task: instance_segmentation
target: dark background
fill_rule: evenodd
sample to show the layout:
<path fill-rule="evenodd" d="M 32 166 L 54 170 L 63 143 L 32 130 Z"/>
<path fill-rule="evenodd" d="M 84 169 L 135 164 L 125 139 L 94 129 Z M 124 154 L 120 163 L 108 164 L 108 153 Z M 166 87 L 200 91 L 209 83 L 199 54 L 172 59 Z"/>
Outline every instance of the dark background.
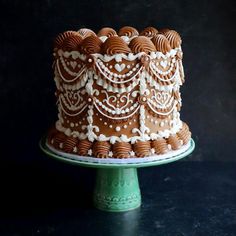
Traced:
<path fill-rule="evenodd" d="M 49 234 L 62 235 L 76 235 L 83 225 L 89 232 L 94 225 L 90 213 L 98 219 L 99 224 L 108 220 L 106 215 L 91 209 L 91 193 L 94 182 L 94 170 L 70 166 L 51 160 L 41 153 L 38 147 L 38 142 L 57 118 L 54 94 L 55 88 L 51 66 L 52 62 L 52 43 L 57 34 L 66 30 L 76 30 L 82 27 L 90 28 L 96 32 L 102 27 L 109 26 L 117 30 L 124 25 L 133 26 L 140 30 L 150 25 L 158 28 L 172 28 L 180 33 L 183 41 L 184 63 L 186 81 L 182 89 L 183 105 L 180 117 L 189 124 L 196 146 L 194 153 L 184 162 L 175 163 L 165 166 L 140 169 L 140 183 L 144 193 L 143 214 L 139 215 L 141 222 L 138 228 L 132 225 L 130 229 L 137 229 L 140 235 L 156 235 L 142 229 L 150 215 L 159 212 L 155 217 L 161 217 L 152 222 L 151 230 L 158 230 L 164 235 L 227 235 L 234 235 L 236 222 L 235 191 L 229 189 L 236 186 L 234 173 L 230 167 L 236 167 L 232 162 L 236 160 L 235 149 L 236 121 L 236 32 L 235 28 L 236 10 L 236 2 L 224 0 L 207 1 L 169 0 L 135 0 L 122 1 L 114 0 L 70 0 L 33 0 L 29 1 L 11 0 L 0 0 L 0 120 L 1 128 L 0 151 L 0 176 L 1 196 L 0 235 L 40 235 Z M 120 230 L 118 235 L 129 235 L 127 224 L 119 229 L 122 222 L 113 226 Z M 230 234 L 222 234 L 226 223 L 221 223 L 229 217 L 235 223 L 225 230 Z M 227 211 L 222 213 L 219 209 L 220 204 L 228 199 Z M 148 205 L 148 201 L 154 202 L 155 191 L 159 193 L 157 201 L 160 205 Z M 190 196 L 202 197 L 202 201 L 196 203 Z M 189 195 L 178 195 L 182 189 L 187 189 Z M 83 209 L 83 216 L 76 217 L 79 209 Z M 69 234 L 60 234 L 64 225 Z M 164 212 L 164 217 L 169 217 L 163 224 L 163 216 L 160 212 Z M 112 223 L 105 233 L 112 232 Z M 212 165 L 208 161 L 221 161 Z M 176 225 L 180 228 L 171 228 L 170 225 Z M 210 217 L 211 221 L 207 222 L 205 217 Z M 150 214 L 149 209 L 156 209 Z M 118 219 L 114 216 L 113 223 Z M 170 227 L 169 232 L 164 226 Z M 173 210 L 172 205 L 178 206 Z M 157 182 L 150 180 L 156 178 Z M 165 187 L 165 182 L 170 183 Z M 79 226 L 75 230 L 74 225 Z M 188 178 L 182 174 L 187 174 Z"/>

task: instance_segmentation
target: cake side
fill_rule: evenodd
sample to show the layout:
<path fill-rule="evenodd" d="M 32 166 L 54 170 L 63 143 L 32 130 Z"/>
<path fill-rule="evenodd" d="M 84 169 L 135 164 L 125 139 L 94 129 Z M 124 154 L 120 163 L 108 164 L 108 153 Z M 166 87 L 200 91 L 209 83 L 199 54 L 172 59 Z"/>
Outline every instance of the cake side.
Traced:
<path fill-rule="evenodd" d="M 89 29 L 81 29 L 77 31 L 67 31 L 56 38 L 54 46 L 54 63 L 55 81 L 57 89 L 56 94 L 58 101 L 58 120 L 54 128 L 49 132 L 48 139 L 49 144 L 62 151 L 86 156 L 90 155 L 103 158 L 105 157 L 126 158 L 135 156 L 142 157 L 151 155 L 152 153 L 161 154 L 178 149 L 189 141 L 191 134 L 187 125 L 180 120 L 181 97 L 179 90 L 184 81 L 184 74 L 182 62 L 181 38 L 177 32 L 166 29 L 159 32 L 153 27 L 146 28 L 139 34 L 137 30 L 132 27 L 122 27 L 118 33 L 110 28 L 102 28 L 97 35 Z"/>

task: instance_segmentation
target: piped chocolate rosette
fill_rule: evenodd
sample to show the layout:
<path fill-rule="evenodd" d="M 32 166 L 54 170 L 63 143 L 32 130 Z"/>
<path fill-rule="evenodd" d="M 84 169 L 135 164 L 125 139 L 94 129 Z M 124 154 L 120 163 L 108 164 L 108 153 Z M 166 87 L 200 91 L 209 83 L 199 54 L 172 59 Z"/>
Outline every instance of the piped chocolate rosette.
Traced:
<path fill-rule="evenodd" d="M 92 30 L 84 28 L 74 31 L 67 31 L 58 35 L 54 42 L 54 78 L 57 89 L 56 93 L 58 110 L 58 120 L 55 127 L 51 129 L 48 135 L 48 145 L 62 152 L 74 154 L 80 156 L 92 156 L 98 158 L 120 158 L 147 157 L 154 154 L 159 155 L 165 154 L 172 150 L 177 150 L 188 143 L 191 137 L 191 133 L 186 123 L 180 120 L 180 111 L 182 103 L 179 90 L 184 81 L 184 73 L 182 63 L 183 54 L 181 47 L 182 40 L 179 34 L 171 29 L 157 29 L 153 27 L 148 27 L 140 31 L 130 26 L 125 26 L 117 30 L 107 27 L 100 29 L 97 34 Z"/>

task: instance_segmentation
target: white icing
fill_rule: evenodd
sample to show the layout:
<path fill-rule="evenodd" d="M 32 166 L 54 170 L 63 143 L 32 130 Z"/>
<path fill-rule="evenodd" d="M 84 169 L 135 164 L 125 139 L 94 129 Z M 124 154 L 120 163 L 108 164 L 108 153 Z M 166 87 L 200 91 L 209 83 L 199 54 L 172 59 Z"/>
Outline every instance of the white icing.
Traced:
<path fill-rule="evenodd" d="M 72 82 L 76 80 L 78 78 L 85 72 L 86 68 L 85 64 L 79 72 L 74 72 L 69 69 L 66 65 L 62 57 L 60 57 L 60 60 L 64 69 L 65 69 L 67 73 L 74 77 L 75 78 L 67 80 L 62 74 L 61 71 L 59 64 L 59 60 L 57 60 L 56 65 L 57 65 L 57 69 L 62 79 L 66 82 Z"/>

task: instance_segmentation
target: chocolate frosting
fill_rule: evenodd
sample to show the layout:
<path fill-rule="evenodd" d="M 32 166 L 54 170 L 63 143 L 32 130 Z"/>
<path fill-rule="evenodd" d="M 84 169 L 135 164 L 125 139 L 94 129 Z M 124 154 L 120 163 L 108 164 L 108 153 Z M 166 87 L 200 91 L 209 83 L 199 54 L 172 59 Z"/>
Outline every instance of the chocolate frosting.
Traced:
<path fill-rule="evenodd" d="M 83 39 L 92 35 L 96 36 L 96 34 L 91 30 L 86 28 L 82 28 L 78 30 L 78 32 L 81 36 Z"/>
<path fill-rule="evenodd" d="M 155 153 L 159 154 L 163 154 L 168 152 L 168 148 L 166 140 L 163 138 L 159 138 L 161 139 L 153 140 L 151 143 L 151 147 L 154 148 L 155 152 Z"/>
<path fill-rule="evenodd" d="M 105 27 L 103 28 L 99 31 L 97 35 L 98 37 L 105 36 L 109 37 L 114 36 L 118 35 L 117 34 L 116 32 L 113 28 Z"/>
<path fill-rule="evenodd" d="M 63 41 L 62 48 L 65 51 L 70 51 L 77 50 L 78 48 L 78 47 L 82 41 L 82 37 L 77 33 L 78 34 L 74 34 L 68 37 Z"/>
<path fill-rule="evenodd" d="M 130 53 L 131 51 L 129 47 L 127 45 L 123 39 L 117 36 L 111 36 L 103 43 L 102 48 L 102 53 L 109 55 L 113 55 L 119 53 Z"/>
<path fill-rule="evenodd" d="M 156 48 L 156 50 L 161 52 L 166 53 L 171 50 L 171 48 L 170 44 L 168 40 L 165 36 L 161 34 L 158 34 L 156 35 L 151 39 Z"/>
<path fill-rule="evenodd" d="M 65 39 L 73 35 L 77 36 L 78 34 L 78 32 L 74 31 L 66 31 L 62 33 L 57 36 L 54 41 L 54 46 L 55 50 L 57 47 L 57 49 L 61 48 L 63 43 Z"/>
<path fill-rule="evenodd" d="M 130 156 L 130 152 L 132 151 L 132 147 L 130 143 L 122 142 L 116 142 L 113 146 L 112 148 L 113 152 L 113 157 L 118 158 L 129 158 Z"/>
<path fill-rule="evenodd" d="M 177 134 L 179 138 L 179 139 L 183 141 L 183 144 L 187 144 L 191 137 L 191 131 L 190 133 L 189 128 L 186 123 L 183 122 L 183 126 L 182 128 Z"/>
<path fill-rule="evenodd" d="M 107 158 L 110 150 L 111 144 L 106 141 L 96 141 L 93 146 L 93 155 L 94 155 L 99 158 Z"/>
<path fill-rule="evenodd" d="M 158 30 L 156 28 L 152 27 L 147 27 L 142 31 L 141 31 L 140 35 L 143 36 L 145 36 L 151 38 L 157 34 L 158 34 Z"/>
<path fill-rule="evenodd" d="M 78 141 L 78 140 L 77 138 L 70 136 L 72 137 L 68 137 L 65 141 L 63 146 L 63 150 L 66 152 L 70 153 L 73 152 L 74 147 L 75 148 Z"/>
<path fill-rule="evenodd" d="M 86 140 L 80 140 L 78 144 L 77 145 L 77 151 L 78 155 L 85 156 L 89 155 L 88 154 L 88 150 L 92 147 L 92 142 L 88 141 L 90 140 L 84 139 Z"/>
<path fill-rule="evenodd" d="M 157 51 L 156 50 L 155 46 L 150 39 L 144 36 L 140 36 L 133 38 L 130 42 L 129 46 L 133 53 L 137 53 L 142 52 L 149 53 L 153 51 Z"/>
<path fill-rule="evenodd" d="M 172 135 L 171 134 L 167 140 L 168 144 L 170 144 L 172 149 L 175 150 L 179 149 L 181 147 L 181 143 L 178 136 L 175 134 Z"/>
<path fill-rule="evenodd" d="M 79 51 L 83 54 L 86 54 L 99 53 L 101 49 L 102 41 L 96 36 L 92 35 L 84 39 L 82 43 L 81 43 L 79 47 Z"/>
<path fill-rule="evenodd" d="M 142 157 L 149 156 L 150 154 L 150 148 L 151 150 L 150 142 L 148 141 L 139 141 L 137 142 L 133 145 L 134 151 L 137 157 Z"/>
<path fill-rule="evenodd" d="M 170 44 L 171 47 L 174 48 L 179 47 L 181 45 L 182 41 L 180 36 L 177 32 L 173 30 L 168 30 L 170 31 L 164 31 L 163 33 L 168 40 L 169 40 Z"/>
<path fill-rule="evenodd" d="M 123 27 L 119 30 L 118 35 L 121 36 L 126 36 L 130 38 L 136 36 L 140 35 L 139 34 L 139 33 L 134 27 L 126 26 L 124 27 Z"/>

